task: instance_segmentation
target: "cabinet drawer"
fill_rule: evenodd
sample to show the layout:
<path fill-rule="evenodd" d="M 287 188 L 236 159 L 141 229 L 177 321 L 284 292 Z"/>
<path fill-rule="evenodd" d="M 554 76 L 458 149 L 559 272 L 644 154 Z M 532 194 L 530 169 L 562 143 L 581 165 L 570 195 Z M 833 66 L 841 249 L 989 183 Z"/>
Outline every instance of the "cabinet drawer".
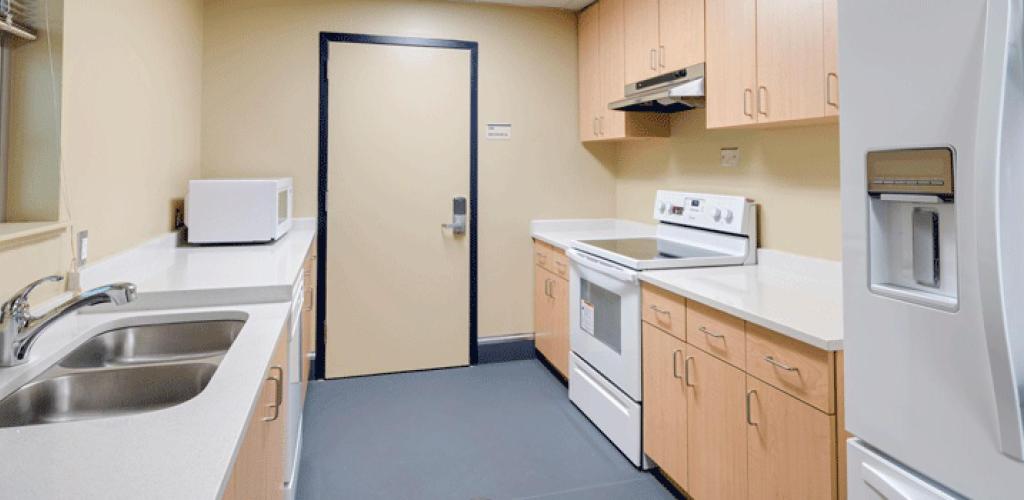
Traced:
<path fill-rule="evenodd" d="M 750 374 L 788 393 L 829 414 L 835 414 L 835 378 L 834 354 L 827 351 L 821 350 L 748 322 L 746 332 L 746 370 Z"/>
<path fill-rule="evenodd" d="M 568 280 L 569 278 L 569 261 L 567 256 L 563 250 L 551 246 L 549 249 L 550 262 L 552 262 L 551 268 L 549 270 L 563 279 Z"/>
<path fill-rule="evenodd" d="M 553 267 L 553 259 L 552 252 L 553 248 L 549 245 L 539 240 L 534 240 L 534 244 L 533 248 L 534 252 L 534 264 L 550 271 Z"/>
<path fill-rule="evenodd" d="M 657 327 L 681 340 L 686 340 L 686 320 L 687 312 L 685 299 L 657 287 L 644 283 L 642 287 L 642 320 Z"/>
<path fill-rule="evenodd" d="M 743 320 L 694 301 L 689 301 L 687 309 L 687 339 L 690 344 L 737 367 L 743 369 L 745 365 L 746 337 Z"/>

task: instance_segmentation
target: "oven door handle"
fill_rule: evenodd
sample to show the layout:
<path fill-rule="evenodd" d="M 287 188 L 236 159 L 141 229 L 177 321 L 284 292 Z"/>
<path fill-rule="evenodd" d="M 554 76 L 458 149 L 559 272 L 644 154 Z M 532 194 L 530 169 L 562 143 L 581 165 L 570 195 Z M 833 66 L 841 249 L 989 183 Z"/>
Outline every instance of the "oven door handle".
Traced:
<path fill-rule="evenodd" d="M 570 260 L 584 268 L 602 273 L 617 280 L 625 283 L 634 284 L 638 282 L 639 274 L 637 271 L 623 267 L 596 257 L 593 257 L 574 249 L 568 249 L 566 253 Z"/>

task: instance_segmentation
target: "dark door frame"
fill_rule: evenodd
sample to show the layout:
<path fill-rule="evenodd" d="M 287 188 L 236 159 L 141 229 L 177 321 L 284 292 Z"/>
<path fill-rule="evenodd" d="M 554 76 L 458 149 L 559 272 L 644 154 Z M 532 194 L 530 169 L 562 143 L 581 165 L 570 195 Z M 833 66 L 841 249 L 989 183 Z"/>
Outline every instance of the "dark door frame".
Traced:
<path fill-rule="evenodd" d="M 314 369 L 314 378 L 325 379 L 325 364 L 326 358 L 324 332 L 326 313 L 327 211 L 326 213 L 328 162 L 328 94 L 329 88 L 327 76 L 330 43 L 354 43 L 470 50 L 470 151 L 470 200 L 469 226 L 470 252 L 469 357 L 471 365 L 477 364 L 478 312 L 478 233 L 477 224 L 478 202 L 478 43 L 468 41 L 387 36 L 329 32 L 321 32 L 319 38 L 319 125 L 318 148 L 318 209 L 317 274 L 318 280 L 316 326 L 316 361 Z"/>

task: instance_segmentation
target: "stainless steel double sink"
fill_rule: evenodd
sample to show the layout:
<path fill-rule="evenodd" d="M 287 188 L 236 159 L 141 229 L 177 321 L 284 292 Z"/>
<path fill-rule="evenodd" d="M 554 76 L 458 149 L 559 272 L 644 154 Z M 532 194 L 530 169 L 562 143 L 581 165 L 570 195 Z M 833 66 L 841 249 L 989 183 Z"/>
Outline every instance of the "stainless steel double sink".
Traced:
<path fill-rule="evenodd" d="M 53 423 L 106 417 L 158 410 L 183 403 L 197 396 L 205 389 L 227 351 L 239 334 L 244 323 L 240 320 L 207 320 L 123 327 L 101 332 L 80 345 L 38 377 L 0 401 L 0 428 Z"/>

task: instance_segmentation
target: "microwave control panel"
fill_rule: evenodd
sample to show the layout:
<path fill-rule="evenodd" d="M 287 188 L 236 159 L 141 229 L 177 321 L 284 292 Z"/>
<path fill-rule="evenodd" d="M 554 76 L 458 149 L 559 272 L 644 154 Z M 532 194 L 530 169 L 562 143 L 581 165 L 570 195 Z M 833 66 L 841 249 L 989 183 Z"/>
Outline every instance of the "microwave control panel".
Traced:
<path fill-rule="evenodd" d="M 672 191 L 658 191 L 654 209 L 654 218 L 658 221 L 739 234 L 744 233 L 751 221 L 747 221 L 748 207 L 753 203 L 744 197 Z"/>

